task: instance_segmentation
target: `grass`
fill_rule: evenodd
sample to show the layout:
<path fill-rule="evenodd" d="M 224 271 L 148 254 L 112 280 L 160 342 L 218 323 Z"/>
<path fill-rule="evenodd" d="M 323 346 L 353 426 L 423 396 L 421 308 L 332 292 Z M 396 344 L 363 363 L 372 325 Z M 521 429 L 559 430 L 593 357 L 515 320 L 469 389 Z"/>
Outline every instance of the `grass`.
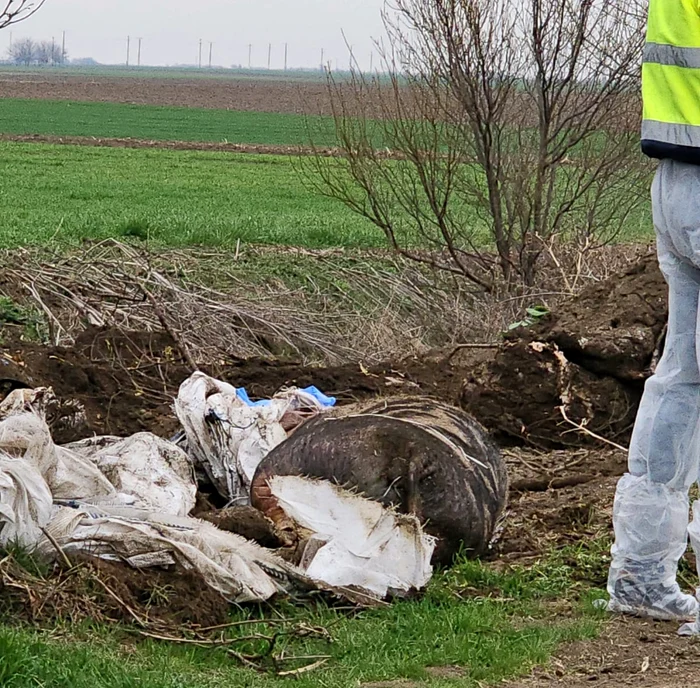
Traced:
<path fill-rule="evenodd" d="M 148 241 L 155 246 L 177 246 L 200 245 L 234 247 L 238 241 L 319 248 L 335 246 L 372 248 L 384 245 L 382 235 L 368 222 L 358 217 L 339 203 L 319 196 L 305 186 L 288 157 L 243 155 L 189 151 L 137 150 L 8 143 L 0 143 L 0 191 L 3 201 L 0 211 L 0 247 L 9 248 L 21 245 L 75 245 L 85 239 L 124 237 Z"/>
<path fill-rule="evenodd" d="M 295 686 L 341 688 L 373 681 L 414 680 L 427 687 L 459 685 L 466 688 L 525 674 L 536 664 L 545 663 L 561 642 L 596 637 L 602 616 L 593 610 L 588 592 L 570 577 L 575 561 L 567 567 L 561 564 L 561 553 L 538 566 L 498 574 L 480 563 L 463 561 L 446 573 L 437 574 L 423 600 L 399 602 L 387 609 L 368 611 L 352 616 L 319 605 L 313 608 L 277 607 L 289 620 L 330 628 L 335 642 L 303 639 L 292 641 L 285 651 L 294 655 L 331 655 L 328 665 L 314 672 L 297 676 Z M 242 668 L 222 651 L 188 647 L 149 641 L 134 642 L 134 635 L 102 627 L 60 626 L 47 633 L 16 627 L 0 626 L 0 685 L 10 688 L 38 685 L 48 688 L 118 688 L 144 685 L 150 688 L 255 686 L 260 688 L 288 685 L 288 680 Z M 581 599 L 573 616 L 552 613 L 552 604 L 562 597 Z M 429 667 L 462 667 L 459 677 L 447 678 L 430 673 Z M 271 613 L 266 609 L 234 612 L 236 620 Z M 570 554 L 575 559 L 595 555 L 593 544 L 589 551 Z M 248 626 L 236 632 L 248 635 L 256 629 Z"/>
<path fill-rule="evenodd" d="M 332 117 L 306 117 L 302 115 L 229 111 L 223 110 L 124 104 L 14 99 L 1 99 L 0 104 L 0 133 L 15 135 L 45 135 L 183 141 L 292 146 L 309 144 L 308 127 L 312 127 L 315 144 L 321 146 L 333 146 L 337 142 Z"/>
<path fill-rule="evenodd" d="M 384 235 L 369 222 L 353 213 L 339 202 L 318 195 L 300 177 L 290 156 L 233 155 L 222 153 L 23 144 L 0 142 L 0 192 L 4 201 L 0 209 L 0 247 L 9 248 L 21 245 L 75 245 L 86 239 L 121 237 L 148 242 L 153 246 L 206 246 L 235 247 L 238 242 L 318 248 L 338 247 L 371 249 L 385 246 Z M 644 207 L 631 219 L 621 241 L 648 238 L 651 233 L 649 208 Z M 474 211 L 464 208 L 464 222 L 479 222 Z"/>

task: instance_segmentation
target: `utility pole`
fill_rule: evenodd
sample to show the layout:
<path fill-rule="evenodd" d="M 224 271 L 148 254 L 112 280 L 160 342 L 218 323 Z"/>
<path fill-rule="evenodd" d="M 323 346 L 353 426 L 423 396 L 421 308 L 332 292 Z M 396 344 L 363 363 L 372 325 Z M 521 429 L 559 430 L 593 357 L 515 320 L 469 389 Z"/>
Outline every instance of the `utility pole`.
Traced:
<path fill-rule="evenodd" d="M 55 64 L 55 52 L 56 48 L 55 43 L 55 37 L 52 36 L 52 42 L 51 59 L 51 63 L 53 67 Z"/>
<path fill-rule="evenodd" d="M 271 68 L 271 63 L 272 47 L 272 43 L 270 43 L 268 47 L 268 55 L 267 66 L 268 72 Z"/>
<path fill-rule="evenodd" d="M 203 41 L 201 38 L 199 41 L 199 54 L 198 65 L 201 70 L 202 64 L 202 51 Z"/>
<path fill-rule="evenodd" d="M 143 40 L 140 36 L 138 39 L 138 51 L 137 62 L 137 66 L 141 67 L 141 56 L 142 40 Z"/>
<path fill-rule="evenodd" d="M 288 43 L 285 43 L 285 47 L 284 66 L 284 71 L 287 71 L 288 67 Z"/>
<path fill-rule="evenodd" d="M 12 48 L 13 44 L 13 33 L 11 30 L 9 33 L 9 45 L 10 49 Z"/>
<path fill-rule="evenodd" d="M 325 70 L 324 69 L 324 66 L 325 50 L 323 47 L 321 50 L 321 60 L 320 58 L 321 71 Z"/>
<path fill-rule="evenodd" d="M 62 42 L 61 63 L 65 63 L 66 59 L 66 33 L 65 29 L 62 33 Z"/>
<path fill-rule="evenodd" d="M 250 70 L 252 66 L 252 48 L 253 48 L 252 44 L 248 44 L 248 69 Z"/>
<path fill-rule="evenodd" d="M 213 45 L 213 42 L 209 41 L 209 60 L 208 65 L 210 70 L 212 67 Z"/>
<path fill-rule="evenodd" d="M 128 67 L 130 63 L 130 36 L 128 36 L 127 39 L 127 45 L 126 62 L 126 66 Z"/>
<path fill-rule="evenodd" d="M 370 73 L 374 72 L 373 71 L 373 67 L 374 55 L 372 51 L 370 54 Z"/>

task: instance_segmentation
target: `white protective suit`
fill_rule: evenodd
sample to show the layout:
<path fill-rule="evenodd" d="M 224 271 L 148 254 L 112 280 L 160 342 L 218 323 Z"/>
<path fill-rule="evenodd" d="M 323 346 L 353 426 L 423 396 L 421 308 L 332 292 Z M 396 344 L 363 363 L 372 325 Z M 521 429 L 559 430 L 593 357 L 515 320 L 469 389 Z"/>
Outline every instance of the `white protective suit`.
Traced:
<path fill-rule="evenodd" d="M 700 456 L 700 167 L 664 159 L 660 164 L 652 188 L 653 212 L 660 266 L 669 286 L 669 323 L 664 353 L 655 374 L 646 384 L 630 446 L 629 471 L 618 483 L 613 516 L 615 533 L 608 587 L 610 598 L 608 610 L 670 620 L 690 620 L 696 617 L 699 605 L 694 597 L 682 593 L 676 581 L 677 565 L 686 550 L 688 531 L 696 553 L 700 556 L 700 506 L 696 505 L 695 519 L 689 529 L 689 487 L 699 479 Z"/>

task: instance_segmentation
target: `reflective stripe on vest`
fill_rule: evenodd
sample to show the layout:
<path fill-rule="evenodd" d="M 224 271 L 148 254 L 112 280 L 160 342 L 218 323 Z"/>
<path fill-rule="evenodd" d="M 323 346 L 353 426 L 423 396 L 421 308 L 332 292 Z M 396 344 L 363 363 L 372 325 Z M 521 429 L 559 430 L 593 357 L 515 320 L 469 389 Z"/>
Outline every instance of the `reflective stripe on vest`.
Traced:
<path fill-rule="evenodd" d="M 700 69 L 700 48 L 691 48 L 674 46 L 655 43 L 647 43 L 644 52 L 644 62 L 669 66 L 675 66 L 688 69 Z"/>
<path fill-rule="evenodd" d="M 647 40 L 642 70 L 644 113 L 642 136 L 644 140 L 688 148 L 700 148 L 700 9 L 697 0 L 650 0 Z"/>

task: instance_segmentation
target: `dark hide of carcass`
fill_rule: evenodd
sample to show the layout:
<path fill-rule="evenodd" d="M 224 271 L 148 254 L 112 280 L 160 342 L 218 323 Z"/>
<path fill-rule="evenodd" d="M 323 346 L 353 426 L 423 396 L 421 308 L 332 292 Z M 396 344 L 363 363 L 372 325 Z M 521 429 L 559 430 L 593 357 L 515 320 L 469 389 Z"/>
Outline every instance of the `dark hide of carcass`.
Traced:
<path fill-rule="evenodd" d="M 476 556 L 487 550 L 505 506 L 507 494 L 507 471 L 499 451 L 482 426 L 465 412 L 437 401 L 420 398 L 403 398 L 384 402 L 344 416 L 320 417 L 304 425 L 287 441 L 273 450 L 259 466 L 252 483 L 252 503 L 282 528 L 290 527 L 270 491 L 267 481 L 275 475 L 291 475 L 327 479 L 347 488 L 356 489 L 367 497 L 407 514 L 415 514 L 425 525 L 427 532 L 439 538 L 433 561 L 448 564 L 459 550 Z"/>

